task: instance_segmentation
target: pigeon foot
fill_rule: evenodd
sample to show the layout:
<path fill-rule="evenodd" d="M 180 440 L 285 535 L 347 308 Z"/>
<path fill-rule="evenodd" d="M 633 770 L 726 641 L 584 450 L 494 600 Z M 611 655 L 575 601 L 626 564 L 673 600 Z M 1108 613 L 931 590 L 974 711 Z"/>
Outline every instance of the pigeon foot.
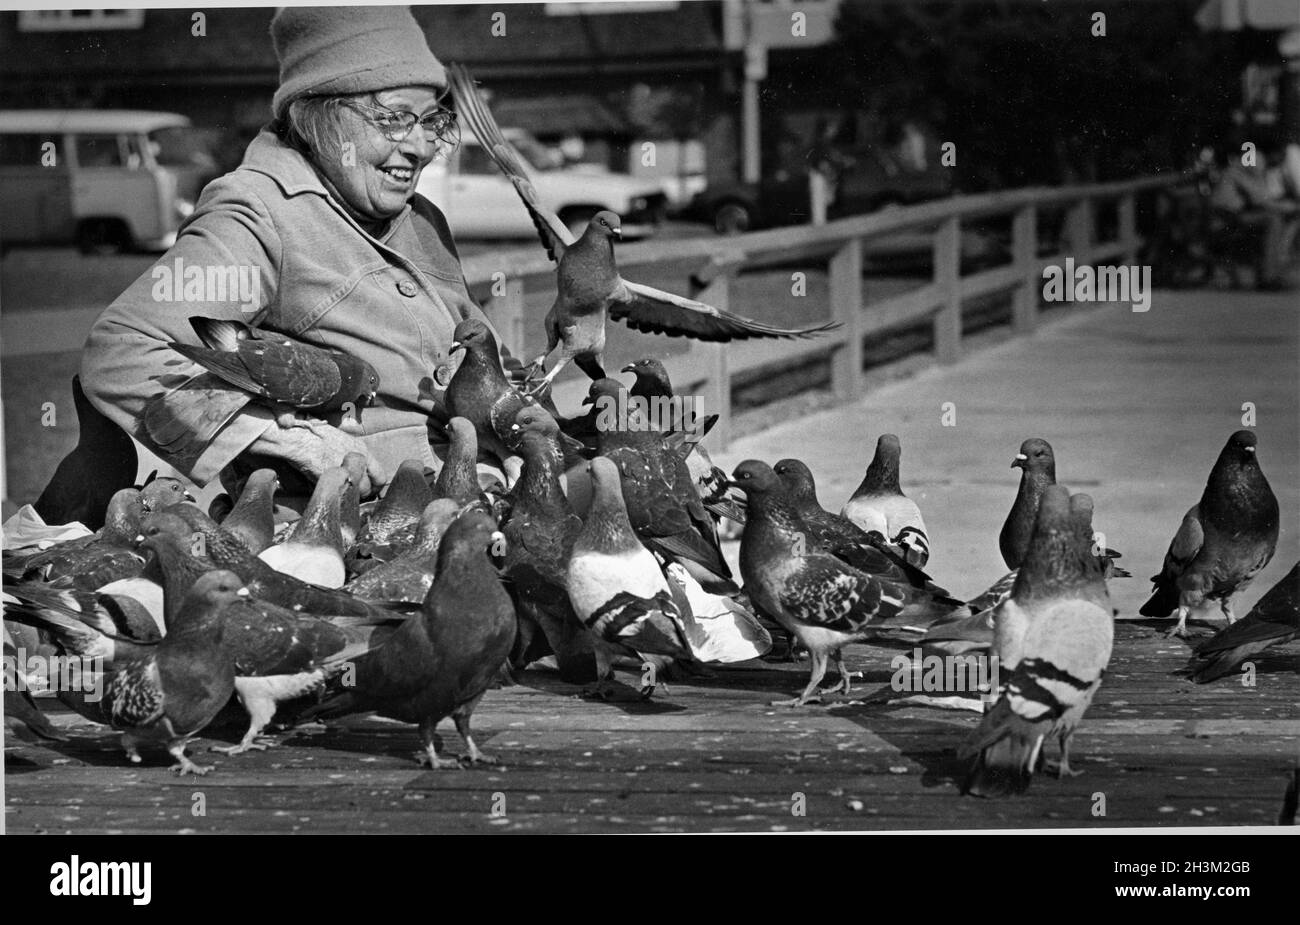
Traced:
<path fill-rule="evenodd" d="M 199 765 L 195 763 L 182 753 L 177 755 L 178 763 L 169 769 L 180 777 L 186 774 L 193 774 L 197 776 L 204 776 L 215 768 L 215 765 Z"/>
<path fill-rule="evenodd" d="M 428 766 L 431 770 L 450 769 L 457 769 L 462 767 L 461 760 L 454 758 L 443 758 L 430 750 L 415 752 L 415 759 L 420 766 Z"/>
<path fill-rule="evenodd" d="M 265 751 L 277 744 L 276 740 L 266 737 L 259 736 L 252 739 L 243 741 L 233 746 L 210 746 L 209 751 L 221 753 L 230 756 L 242 754 L 248 751 Z"/>

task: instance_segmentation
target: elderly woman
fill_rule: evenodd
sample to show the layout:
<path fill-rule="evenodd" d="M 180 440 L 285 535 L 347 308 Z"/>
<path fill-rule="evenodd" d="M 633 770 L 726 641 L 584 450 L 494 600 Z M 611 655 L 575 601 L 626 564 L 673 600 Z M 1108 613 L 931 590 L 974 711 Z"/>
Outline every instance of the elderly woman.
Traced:
<path fill-rule="evenodd" d="M 220 474 L 225 484 L 267 462 L 304 487 L 352 450 L 368 455 L 370 489 L 380 486 L 403 459 L 416 458 L 433 467 L 445 441 L 443 395 L 454 368 L 448 351 L 457 322 L 484 314 L 469 297 L 452 235 L 440 210 L 414 192 L 422 169 L 456 140 L 454 116 L 439 103 L 447 78 L 406 7 L 285 8 L 272 20 L 271 33 L 280 66 L 280 84 L 273 100 L 274 120 L 250 144 L 240 168 L 208 185 L 173 247 L 103 313 L 91 331 L 84 354 L 81 380 L 92 402 L 106 415 L 202 486 Z M 374 406 L 301 426 L 215 379 L 168 347 L 169 342 L 197 343 L 189 316 L 233 319 L 353 355 L 373 365 L 382 381 Z M 202 284 L 210 276 L 246 280 L 250 285 L 215 287 Z"/>

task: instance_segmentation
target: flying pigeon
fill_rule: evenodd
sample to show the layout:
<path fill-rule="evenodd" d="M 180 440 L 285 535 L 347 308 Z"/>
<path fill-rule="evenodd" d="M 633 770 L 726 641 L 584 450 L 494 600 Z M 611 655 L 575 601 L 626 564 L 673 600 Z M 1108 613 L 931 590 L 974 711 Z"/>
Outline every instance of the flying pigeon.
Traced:
<path fill-rule="evenodd" d="M 197 765 L 185 755 L 186 743 L 213 719 L 234 693 L 234 662 L 224 646 L 224 610 L 247 593 L 235 575 L 217 570 L 200 578 L 187 595 L 168 634 L 155 644 L 119 643 L 73 617 L 44 609 L 27 613 L 39 619 L 43 627 L 68 643 L 69 648 L 89 657 L 102 657 L 113 666 L 104 671 L 102 697 L 98 702 L 99 720 L 122 732 L 122 746 L 132 763 L 140 762 L 139 747 L 148 744 L 161 744 L 178 762 L 172 769 L 181 774 L 206 774 L 212 767 Z"/>
<path fill-rule="evenodd" d="M 515 612 L 490 557 L 505 542 L 487 513 L 471 508 L 448 528 L 438 556 L 437 577 L 422 605 L 420 614 L 404 621 L 385 642 L 353 660 L 352 686 L 331 682 L 330 696 L 302 718 L 333 718 L 350 714 L 373 712 L 392 719 L 418 724 L 424 750 L 417 758 L 435 769 L 457 765 L 456 760 L 441 758 L 436 727 L 443 718 L 451 716 L 469 751 L 465 758 L 470 764 L 496 763 L 496 759 L 480 751 L 470 729 L 471 714 L 505 662 L 515 635 Z"/>
<path fill-rule="evenodd" d="M 679 604 L 655 556 L 638 539 L 629 520 L 618 467 L 612 460 L 597 456 L 589 465 L 593 495 L 591 508 L 574 544 L 566 575 L 566 586 L 575 614 L 593 635 L 598 679 L 592 693 L 603 698 L 616 655 L 631 652 L 644 661 L 646 656 L 664 656 L 685 662 L 694 662 Z M 655 673 L 651 671 L 643 682 L 642 697 L 649 697 L 655 688 Z"/>
<path fill-rule="evenodd" d="M 363 404 L 373 402 L 380 386 L 379 374 L 368 363 L 347 354 L 292 339 L 282 334 L 263 330 L 235 321 L 197 317 L 189 319 L 203 346 L 171 342 L 168 346 L 188 359 L 200 365 L 226 383 L 259 398 L 280 409 L 281 426 L 312 426 L 309 419 L 296 419 L 292 413 L 299 411 L 318 416 L 355 408 L 359 420 Z M 150 432 L 167 426 L 167 420 L 151 421 L 151 415 L 146 411 L 146 427 Z M 151 409 L 165 418 L 166 404 L 157 404 Z"/>
<path fill-rule="evenodd" d="M 876 450 L 862 480 L 840 512 L 840 516 L 850 521 L 867 533 L 876 532 L 889 543 L 899 548 L 909 564 L 922 568 L 927 564 L 930 554 L 928 535 L 919 509 L 915 503 L 904 495 L 899 484 L 900 443 L 896 435 L 884 434 L 878 440 Z"/>
<path fill-rule="evenodd" d="M 1080 508 L 1073 509 L 1067 488 L 1055 484 L 1047 488 L 1039 504 L 1034 532 L 1010 599 L 999 607 L 995 617 L 1000 696 L 970 740 L 958 752 L 973 763 L 961 789 L 965 794 L 996 796 L 1025 792 L 1033 774 L 1044 765 L 1042 747 L 1047 737 L 1057 738 L 1062 753 L 1056 768 L 1058 776 L 1076 774 L 1069 767 L 1069 741 L 1102 681 L 1111 653 L 1113 638 L 1113 611 L 1097 559 L 1091 553 L 1092 538 Z"/>
<path fill-rule="evenodd" d="M 1235 620 L 1231 607 L 1231 596 L 1246 588 L 1256 575 L 1264 569 L 1273 556 L 1279 533 L 1279 506 L 1256 457 L 1257 439 L 1253 431 L 1239 430 L 1230 437 L 1214 465 L 1199 503 L 1188 511 L 1165 556 L 1161 572 L 1153 578 L 1153 596 L 1139 609 L 1142 616 L 1165 617 L 1177 609 L 1178 623 L 1170 635 L 1185 636 L 1188 614 L 1207 601 L 1217 600 L 1229 624 Z"/>
<path fill-rule="evenodd" d="M 615 264 L 613 241 L 621 236 L 620 217 L 606 210 L 597 213 L 577 240 L 555 214 L 543 206 L 516 152 L 504 137 L 487 107 L 479 96 L 467 69 L 454 64 L 450 70 L 450 83 L 457 109 L 499 169 L 510 179 L 530 215 L 549 256 L 558 263 L 556 301 L 546 317 L 547 349 L 534 365 L 541 369 L 546 357 L 563 343 L 560 359 L 545 376 L 537 388 L 548 386 L 571 359 L 594 380 L 605 376 L 600 357 L 605 346 L 605 317 L 624 321 L 635 330 L 712 341 L 728 341 L 759 337 L 776 338 L 810 337 L 838 326 L 832 323 L 801 329 L 785 329 L 768 325 L 692 300 L 621 279 Z"/>
<path fill-rule="evenodd" d="M 1298 563 L 1271 589 L 1265 593 L 1246 616 L 1198 644 L 1190 664 L 1192 681 L 1203 683 L 1217 679 L 1235 671 L 1243 662 L 1273 646 L 1283 644 L 1300 636 L 1300 563 Z"/>
<path fill-rule="evenodd" d="M 733 485 L 747 494 L 747 519 L 740 550 L 740 564 L 745 587 L 755 608 L 777 622 L 809 649 L 812 659 L 810 680 L 799 697 L 781 704 L 795 706 L 821 700 L 818 688 L 832 657 L 840 674 L 840 683 L 830 690 L 850 693 L 851 687 L 842 652 L 845 645 L 903 631 L 914 632 L 953 612 L 954 608 L 923 594 L 913 596 L 907 583 L 883 581 L 851 567 L 808 541 L 806 526 L 788 499 L 784 485 L 769 465 L 756 460 L 745 460 L 733 470 Z"/>
<path fill-rule="evenodd" d="M 79 376 L 72 377 L 72 393 L 79 431 L 77 445 L 60 461 L 53 475 L 33 506 L 46 524 L 81 523 L 92 531 L 104 526 L 107 507 L 115 493 L 134 484 L 138 463 L 135 446 L 130 436 L 96 409 L 85 396 Z"/>

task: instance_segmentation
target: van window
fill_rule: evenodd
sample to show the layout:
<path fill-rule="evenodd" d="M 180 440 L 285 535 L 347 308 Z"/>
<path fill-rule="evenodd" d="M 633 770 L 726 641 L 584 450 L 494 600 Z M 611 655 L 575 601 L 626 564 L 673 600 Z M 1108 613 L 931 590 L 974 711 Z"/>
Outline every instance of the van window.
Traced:
<path fill-rule="evenodd" d="M 465 144 L 461 146 L 459 172 L 466 175 L 474 175 L 495 174 L 497 170 L 484 148 L 476 144 Z"/>
<path fill-rule="evenodd" d="M 122 166 L 122 154 L 117 134 L 80 134 L 76 139 L 77 164 L 80 168 L 117 167 Z"/>
<path fill-rule="evenodd" d="M 60 139 L 55 135 L 44 133 L 0 133 L 0 166 L 62 166 L 61 160 Z M 44 147 L 47 142 L 52 143 L 55 160 L 53 165 L 42 164 L 42 158 L 49 149 Z"/>

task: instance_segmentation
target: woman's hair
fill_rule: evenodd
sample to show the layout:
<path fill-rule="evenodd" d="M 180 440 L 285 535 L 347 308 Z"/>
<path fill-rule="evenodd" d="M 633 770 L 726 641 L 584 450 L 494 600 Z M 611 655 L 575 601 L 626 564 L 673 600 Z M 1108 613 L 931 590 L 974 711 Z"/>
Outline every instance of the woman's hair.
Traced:
<path fill-rule="evenodd" d="M 293 100 L 281 117 L 273 122 L 272 128 L 283 142 L 311 159 L 339 157 L 346 139 L 341 128 L 340 112 L 349 101 L 364 101 L 372 94 L 359 94 L 351 96 L 306 96 Z"/>

